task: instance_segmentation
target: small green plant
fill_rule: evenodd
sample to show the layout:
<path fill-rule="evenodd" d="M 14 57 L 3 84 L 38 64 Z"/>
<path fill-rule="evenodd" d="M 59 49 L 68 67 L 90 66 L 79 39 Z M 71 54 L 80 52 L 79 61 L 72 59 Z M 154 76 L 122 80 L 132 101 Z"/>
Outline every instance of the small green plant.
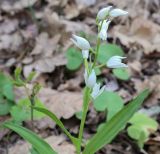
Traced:
<path fill-rule="evenodd" d="M 83 107 L 80 113 L 76 115 L 81 119 L 78 135 L 74 136 L 67 130 L 61 120 L 57 118 L 57 116 L 44 107 L 37 107 L 35 99 L 40 88 L 40 86 L 36 83 L 30 91 L 27 87 L 27 82 L 31 80 L 35 74 L 31 73 L 27 79 L 28 80 L 22 80 L 21 75 L 20 77 L 21 71 L 20 69 L 16 69 L 15 74 L 15 84 L 25 88 L 31 107 L 31 119 L 33 122 L 33 110 L 38 111 L 50 117 L 62 130 L 66 134 L 73 144 L 75 146 L 77 154 L 93 154 L 106 145 L 110 143 L 121 130 L 122 130 L 133 115 L 138 109 L 148 95 L 148 90 L 146 90 L 141 93 L 135 98 L 131 102 L 124 106 L 123 101 L 117 94 L 111 92 L 107 92 L 105 88 L 105 84 L 103 87 L 97 80 L 97 75 L 96 71 L 102 67 L 106 67 L 109 69 L 116 69 L 129 67 L 121 61 L 127 57 L 123 57 L 123 52 L 120 48 L 115 45 L 101 43 L 101 40 L 106 42 L 107 38 L 107 31 L 110 23 L 115 17 L 125 15 L 128 13 L 120 9 L 112 9 L 112 5 L 107 7 L 102 9 L 97 13 L 96 23 L 98 27 L 98 34 L 97 39 L 96 46 L 92 48 L 89 42 L 84 38 L 76 35 L 72 35 L 71 41 L 81 50 L 82 55 L 77 51 L 73 47 L 66 52 L 68 61 L 67 67 L 72 70 L 76 69 L 81 65 L 82 60 L 85 68 L 84 77 L 85 83 L 85 87 L 83 93 Z M 92 101 L 96 109 L 99 110 L 106 110 L 107 114 L 107 119 L 102 128 L 96 133 L 93 136 L 89 141 L 83 141 L 83 135 L 88 109 Z M 39 138 L 36 134 L 29 130 L 19 125 L 12 122 L 7 122 L 2 125 L 16 132 L 26 140 L 31 143 L 34 150 L 40 154 L 54 154 L 56 153 L 43 139 Z"/>
<path fill-rule="evenodd" d="M 138 145 L 141 149 L 143 148 L 144 144 L 149 138 L 149 136 L 150 134 L 155 132 L 158 128 L 158 123 L 153 119 L 146 115 L 142 113 L 135 113 L 133 117 L 129 120 L 129 123 L 132 125 L 128 127 L 127 131 L 129 136 L 133 139 L 137 141 Z"/>
<path fill-rule="evenodd" d="M 25 98 L 20 99 L 16 106 L 14 106 L 11 110 L 11 114 L 14 121 L 18 123 L 18 122 L 20 123 L 25 120 L 31 119 L 32 123 L 33 123 L 33 118 L 40 118 L 44 116 L 45 115 L 36 111 L 33 112 L 33 108 L 30 107 L 32 106 L 41 107 L 45 107 L 41 101 L 37 98 L 37 95 L 41 87 L 38 83 L 33 83 L 35 84 L 31 87 L 28 87 L 28 83 L 30 83 L 32 81 L 36 74 L 35 72 L 31 72 L 27 78 L 25 79 L 22 78 L 21 73 L 21 68 L 17 68 L 15 71 L 14 76 L 15 80 L 13 80 L 14 85 L 19 87 L 23 87 L 24 88 L 27 95 L 27 97 Z M 33 128 L 33 124 L 32 125 Z"/>
<path fill-rule="evenodd" d="M 1 72 L 0 73 L 0 116 L 5 115 L 9 113 L 13 105 L 15 105 L 14 101 L 14 97 L 13 86 L 12 82 L 9 77 Z"/>

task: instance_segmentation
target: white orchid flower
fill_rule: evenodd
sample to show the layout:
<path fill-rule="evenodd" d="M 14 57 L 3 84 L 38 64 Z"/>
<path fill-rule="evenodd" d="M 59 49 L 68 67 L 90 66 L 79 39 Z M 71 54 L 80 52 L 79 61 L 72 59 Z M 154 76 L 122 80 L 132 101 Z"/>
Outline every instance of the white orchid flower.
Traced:
<path fill-rule="evenodd" d="M 112 10 L 109 12 L 110 17 L 111 16 L 112 17 L 116 17 L 126 15 L 128 14 L 128 12 L 117 8 Z"/>
<path fill-rule="evenodd" d="M 107 40 L 107 32 L 109 25 L 111 21 L 104 20 L 102 24 L 102 25 L 101 29 L 99 33 L 99 37 L 103 40 Z M 101 20 L 100 24 L 101 26 L 101 22 L 102 22 Z"/>
<path fill-rule="evenodd" d="M 96 82 L 95 84 L 92 91 L 91 95 L 93 99 L 95 99 L 100 95 L 101 95 L 105 88 L 105 87 L 104 85 L 101 89 L 100 87 L 100 83 L 97 84 Z"/>
<path fill-rule="evenodd" d="M 93 88 L 96 82 L 96 74 L 93 68 L 91 72 L 88 76 L 88 74 L 86 70 L 85 69 L 84 77 L 86 86 L 90 88 Z"/>
<path fill-rule="evenodd" d="M 110 6 L 100 9 L 97 15 L 97 19 L 102 20 L 104 20 L 107 16 L 108 14 L 109 16 L 109 12 L 112 7 L 113 6 Z"/>
<path fill-rule="evenodd" d="M 83 59 L 84 58 L 88 58 L 89 54 L 90 44 L 85 38 L 81 37 L 78 36 L 73 34 L 71 40 L 76 46 L 82 50 Z"/>
<path fill-rule="evenodd" d="M 106 67 L 113 68 L 121 68 L 128 67 L 126 64 L 122 63 L 122 59 L 125 59 L 127 57 L 116 56 L 111 57 L 109 60 L 108 60 L 106 64 L 108 66 Z"/>

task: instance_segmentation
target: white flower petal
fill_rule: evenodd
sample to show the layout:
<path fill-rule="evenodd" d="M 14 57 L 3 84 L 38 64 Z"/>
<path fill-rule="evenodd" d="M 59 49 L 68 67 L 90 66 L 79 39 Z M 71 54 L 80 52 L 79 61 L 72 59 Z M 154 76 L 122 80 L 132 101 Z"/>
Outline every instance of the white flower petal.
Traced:
<path fill-rule="evenodd" d="M 89 55 L 89 51 L 87 50 L 82 50 L 82 55 L 85 60 L 85 58 L 88 59 Z"/>
<path fill-rule="evenodd" d="M 96 83 L 93 88 L 91 95 L 93 99 L 95 99 L 100 95 L 101 95 L 105 88 L 105 86 L 103 86 L 100 90 L 100 83 L 98 84 Z"/>
<path fill-rule="evenodd" d="M 100 31 L 99 33 L 99 37 L 103 40 L 107 40 L 107 32 L 109 25 L 111 21 L 104 20 Z M 100 24 L 101 24 L 101 23 L 100 22 Z"/>
<path fill-rule="evenodd" d="M 93 69 L 89 75 L 89 77 L 86 70 L 85 71 L 84 76 L 85 82 L 87 87 L 92 88 L 93 88 L 96 82 L 96 75 L 94 69 Z"/>
<path fill-rule="evenodd" d="M 114 56 L 112 57 L 108 60 L 106 64 L 108 66 L 106 67 L 113 68 L 119 68 L 128 67 L 126 64 L 122 63 L 122 59 L 127 58 L 125 57 L 118 56 Z"/>
<path fill-rule="evenodd" d="M 97 18 L 100 20 L 104 20 L 109 13 L 109 12 L 112 7 L 113 6 L 110 6 L 100 9 L 97 15 Z"/>
<path fill-rule="evenodd" d="M 102 29 L 99 34 L 99 39 L 100 37 L 103 41 L 107 40 L 107 31 L 103 29 Z"/>
<path fill-rule="evenodd" d="M 90 44 L 89 43 L 85 38 L 81 37 L 78 36 L 73 34 L 71 40 L 77 47 L 83 50 L 89 50 L 90 48 Z"/>
<path fill-rule="evenodd" d="M 112 17 L 116 17 L 126 15 L 128 14 L 128 12 L 117 8 L 118 9 L 114 9 L 109 12 L 109 15 Z"/>

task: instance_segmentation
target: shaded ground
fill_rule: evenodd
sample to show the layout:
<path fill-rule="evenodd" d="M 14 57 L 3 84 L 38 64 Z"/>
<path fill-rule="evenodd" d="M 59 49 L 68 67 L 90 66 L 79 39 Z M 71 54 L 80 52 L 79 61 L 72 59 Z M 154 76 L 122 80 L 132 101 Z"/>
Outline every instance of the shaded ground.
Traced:
<path fill-rule="evenodd" d="M 65 51 L 73 45 L 69 39 L 72 33 L 78 33 L 83 31 L 87 34 L 94 36 L 96 35 L 95 15 L 100 8 L 110 4 L 126 10 L 130 13 L 128 17 L 120 18 L 115 19 L 109 29 L 109 38 L 107 42 L 116 43 L 122 47 L 127 57 L 127 62 L 131 76 L 130 81 L 122 81 L 117 79 L 112 75 L 108 73 L 108 70 L 104 69 L 102 75 L 106 80 L 111 81 L 118 87 L 116 91 L 124 98 L 125 102 L 129 101 L 134 96 L 143 89 L 148 87 L 152 93 L 143 106 L 146 110 L 152 107 L 158 107 L 160 103 L 160 25 L 160 2 L 157 0 L 136 0 L 138 1 L 126 0 L 121 1 L 111 0 L 106 1 L 100 0 L 95 1 L 87 0 L 78 0 L 74 1 L 68 0 L 45 0 L 41 1 L 35 0 L 30 0 L 29 4 L 26 0 L 0 0 L 0 69 L 4 72 L 12 76 L 15 67 L 20 66 L 23 68 L 23 74 L 25 78 L 33 70 L 39 71 L 36 81 L 40 82 L 45 87 L 40 94 L 41 100 L 64 121 L 66 126 L 72 134 L 76 134 L 78 130 L 79 120 L 74 116 L 75 112 L 79 111 L 82 105 L 82 95 L 81 95 L 83 84 L 83 67 L 76 71 L 70 71 L 66 69 L 66 65 L 67 61 L 65 57 Z M 62 135 L 60 130 L 49 120 L 45 118 L 40 121 L 35 121 L 35 131 L 45 138 L 52 136 L 50 142 L 54 147 L 57 146 L 57 150 L 62 150 L 58 153 L 66 154 L 70 154 L 74 153 L 74 147 L 67 141 L 65 136 Z M 141 154 L 135 142 L 128 137 L 125 130 L 110 144 L 96 154 Z M 25 148 L 21 148 L 27 145 L 14 133 L 4 130 L 0 132 L 0 153 L 5 153 L 7 144 L 10 154 L 14 154 L 15 149 L 16 154 L 26 153 Z M 97 113 L 91 105 L 86 124 L 85 138 L 89 138 L 96 130 L 97 125 L 105 120 L 105 113 Z M 160 130 L 158 130 L 145 145 L 145 151 L 150 154 L 160 154 Z M 18 98 L 24 95 L 22 90 L 14 89 Z M 1 123 L 10 117 L 9 116 L 0 117 Z M 30 128 L 30 121 L 23 124 Z M 153 116 L 159 119 L 159 111 Z M 6 139 L 9 134 L 9 140 Z"/>

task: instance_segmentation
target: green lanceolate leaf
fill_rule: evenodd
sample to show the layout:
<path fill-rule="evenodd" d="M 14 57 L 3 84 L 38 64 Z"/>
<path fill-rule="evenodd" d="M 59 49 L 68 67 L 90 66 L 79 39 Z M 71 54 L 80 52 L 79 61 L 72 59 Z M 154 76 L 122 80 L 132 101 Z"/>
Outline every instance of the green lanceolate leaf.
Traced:
<path fill-rule="evenodd" d="M 79 143 L 77 138 L 73 137 L 68 131 L 63 124 L 57 117 L 55 114 L 44 108 L 34 107 L 35 110 L 40 112 L 48 116 L 62 129 L 66 135 L 70 138 L 73 143 L 73 144 L 77 145 Z"/>
<path fill-rule="evenodd" d="M 143 102 L 144 100 L 148 95 L 148 90 L 145 90 L 140 94 L 132 101 L 117 113 L 114 117 L 109 120 L 109 122 L 104 125 L 104 127 L 93 136 L 86 146 L 83 152 L 83 154 L 92 154 L 99 150 L 100 149 L 107 144 L 111 142 L 118 133 L 118 132 L 122 130 L 122 129 L 133 115 L 137 110 Z"/>
<path fill-rule="evenodd" d="M 23 127 L 12 122 L 7 122 L 3 124 L 3 126 L 12 130 L 16 132 L 17 133 L 31 144 L 32 144 L 32 146 L 36 149 L 39 154 L 57 154 L 51 147 L 50 145 L 34 133 L 31 131 Z"/>

